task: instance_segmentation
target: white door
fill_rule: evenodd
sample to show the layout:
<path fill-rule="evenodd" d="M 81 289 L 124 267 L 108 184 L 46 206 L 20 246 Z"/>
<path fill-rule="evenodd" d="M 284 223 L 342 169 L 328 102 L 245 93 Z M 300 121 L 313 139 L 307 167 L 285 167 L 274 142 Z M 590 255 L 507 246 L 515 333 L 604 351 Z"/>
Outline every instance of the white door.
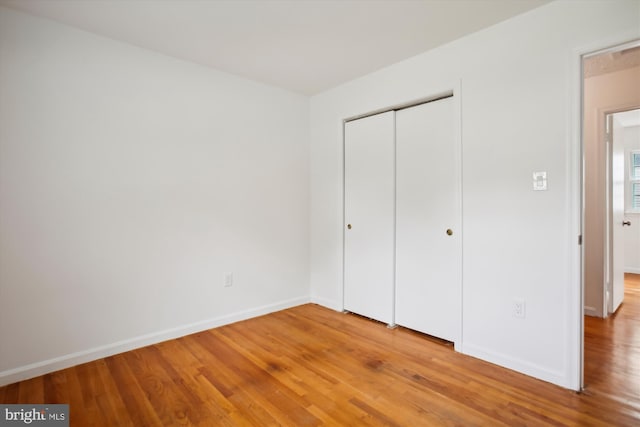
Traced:
<path fill-rule="evenodd" d="M 608 117 L 610 127 L 609 128 L 612 138 L 608 138 L 611 143 L 611 175 L 610 179 L 611 191 L 611 242 L 611 251 L 610 255 L 611 271 L 611 279 L 610 277 L 611 289 L 608 310 L 610 314 L 615 312 L 623 301 L 624 295 L 624 225 L 625 221 L 624 208 L 625 157 L 623 129 L 615 114 Z"/>
<path fill-rule="evenodd" d="M 396 244 L 396 323 L 421 332 L 454 342 L 459 341 L 461 330 L 461 274 L 462 262 L 461 247 L 460 146 L 455 134 L 453 97 L 401 110 L 396 113 L 397 201 Z"/>
<path fill-rule="evenodd" d="M 368 317 L 393 325 L 394 267 L 395 185 L 395 157 L 394 112 L 391 111 L 345 123 L 345 186 L 344 309 Z"/>

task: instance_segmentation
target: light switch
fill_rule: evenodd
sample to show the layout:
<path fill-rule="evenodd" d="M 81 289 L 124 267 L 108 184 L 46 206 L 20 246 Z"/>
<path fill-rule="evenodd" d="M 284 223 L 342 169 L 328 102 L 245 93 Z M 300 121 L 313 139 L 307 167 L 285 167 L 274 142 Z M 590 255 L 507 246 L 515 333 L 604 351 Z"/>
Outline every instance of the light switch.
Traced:
<path fill-rule="evenodd" d="M 224 287 L 231 287 L 233 284 L 233 273 L 231 272 L 225 272 L 224 275 Z"/>
<path fill-rule="evenodd" d="M 546 191 L 547 189 L 547 173 L 543 171 L 541 172 L 534 172 L 533 175 L 533 190 L 536 191 Z"/>

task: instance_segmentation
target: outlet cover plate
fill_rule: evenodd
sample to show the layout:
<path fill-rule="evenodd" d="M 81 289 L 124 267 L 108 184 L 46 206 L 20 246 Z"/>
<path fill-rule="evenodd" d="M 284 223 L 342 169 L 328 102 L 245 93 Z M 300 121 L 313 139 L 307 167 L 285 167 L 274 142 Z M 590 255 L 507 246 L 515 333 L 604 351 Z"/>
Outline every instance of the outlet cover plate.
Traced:
<path fill-rule="evenodd" d="M 524 300 L 525 299 L 517 298 L 513 300 L 513 316 L 517 318 L 525 318 L 526 316 L 526 304 Z"/>

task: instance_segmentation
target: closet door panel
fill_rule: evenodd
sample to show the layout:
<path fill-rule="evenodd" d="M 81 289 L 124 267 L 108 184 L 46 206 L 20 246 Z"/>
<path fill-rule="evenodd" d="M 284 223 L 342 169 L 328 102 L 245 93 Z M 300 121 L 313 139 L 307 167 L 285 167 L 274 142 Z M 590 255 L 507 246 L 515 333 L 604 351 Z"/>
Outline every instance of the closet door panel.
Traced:
<path fill-rule="evenodd" d="M 389 324 L 393 324 L 394 270 L 395 184 L 395 153 L 394 112 L 391 111 L 345 123 L 345 172 L 344 305 L 345 309 Z"/>
<path fill-rule="evenodd" d="M 461 275 L 460 184 L 460 154 L 454 133 L 454 121 L 453 97 L 401 110 L 396 113 L 397 196 L 396 251 L 396 323 L 421 332 L 451 341 L 459 340 L 461 325 Z"/>

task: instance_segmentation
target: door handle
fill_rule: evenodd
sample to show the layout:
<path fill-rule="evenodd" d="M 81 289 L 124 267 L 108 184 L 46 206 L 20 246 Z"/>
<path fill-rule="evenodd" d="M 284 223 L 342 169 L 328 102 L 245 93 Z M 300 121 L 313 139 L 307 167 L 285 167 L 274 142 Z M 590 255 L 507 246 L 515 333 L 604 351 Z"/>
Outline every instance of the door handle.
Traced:
<path fill-rule="evenodd" d="M 450 229 L 447 229 L 446 232 L 447 235 L 451 236 L 453 233 L 454 232 Z"/>
<path fill-rule="evenodd" d="M 347 224 L 347 227 L 349 230 L 352 229 L 352 225 L 351 224 Z"/>
<path fill-rule="evenodd" d="M 625 226 L 631 226 L 631 222 L 629 221 L 623 221 L 622 224 L 623 226 L 627 225 Z"/>

